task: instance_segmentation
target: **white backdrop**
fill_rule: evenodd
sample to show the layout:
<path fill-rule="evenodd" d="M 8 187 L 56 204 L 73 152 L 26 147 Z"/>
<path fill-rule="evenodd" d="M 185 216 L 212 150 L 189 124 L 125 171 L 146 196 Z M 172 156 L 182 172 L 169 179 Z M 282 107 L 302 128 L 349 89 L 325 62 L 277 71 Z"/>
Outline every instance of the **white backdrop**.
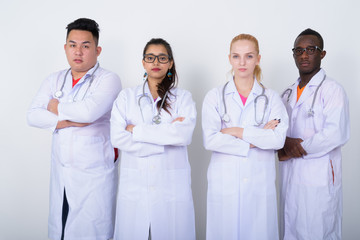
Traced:
<path fill-rule="evenodd" d="M 47 227 L 51 133 L 46 131 L 29 127 L 26 122 L 26 112 L 32 99 L 46 76 L 55 71 L 68 67 L 63 48 L 67 24 L 80 17 L 94 18 L 101 27 L 100 44 L 103 48 L 99 60 L 102 66 L 117 73 L 121 77 L 124 88 L 142 83 L 143 70 L 141 62 L 143 46 L 151 37 L 161 37 L 167 40 L 172 46 L 180 79 L 180 87 L 190 90 L 197 104 L 198 120 L 189 153 L 192 170 L 192 184 L 196 215 L 197 239 L 205 239 L 206 201 L 207 182 L 206 175 L 210 154 L 202 147 L 201 118 L 201 105 L 206 92 L 225 81 L 225 75 L 230 69 L 227 56 L 231 38 L 240 33 L 251 33 L 259 39 L 262 58 L 261 64 L 265 85 L 280 92 L 297 79 L 298 74 L 292 56 L 291 49 L 296 36 L 305 28 L 310 27 L 320 32 L 324 38 L 327 54 L 322 64 L 328 75 L 338 80 L 344 87 L 350 99 L 352 137 L 343 149 L 343 181 L 344 197 L 343 240 L 359 239 L 360 233 L 360 148 L 358 143 L 359 127 L 356 120 L 360 117 L 359 103 L 360 99 L 359 88 L 360 66 L 359 62 L 360 46 L 359 15 L 360 3 L 356 0 L 304 0 L 300 1 L 234 0 L 213 1 L 205 0 L 188 0 L 92 1 L 72 1 L 66 0 L 54 2 L 45 0 L 21 1 L 17 0 L 9 1 L 1 0 L 0 5 L 1 54 L 0 135 L 0 239 L 47 239 Z"/>

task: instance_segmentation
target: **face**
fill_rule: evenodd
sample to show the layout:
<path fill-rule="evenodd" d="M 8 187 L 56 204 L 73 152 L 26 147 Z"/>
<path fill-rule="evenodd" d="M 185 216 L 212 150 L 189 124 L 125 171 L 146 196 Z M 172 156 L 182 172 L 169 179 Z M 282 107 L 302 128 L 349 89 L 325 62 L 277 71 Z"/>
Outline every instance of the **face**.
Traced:
<path fill-rule="evenodd" d="M 294 54 L 293 55 L 295 62 L 296 65 L 299 70 L 300 75 L 315 75 L 320 69 L 321 64 L 321 60 L 325 57 L 326 52 L 324 51 L 317 50 L 313 53 L 315 54 L 310 55 L 305 51 L 300 55 L 298 56 Z M 312 35 L 304 35 L 299 37 L 295 40 L 294 47 L 295 48 L 305 48 L 311 46 L 320 46 L 320 43 L 317 37 Z"/>
<path fill-rule="evenodd" d="M 97 63 L 97 58 L 101 52 L 101 47 L 96 46 L 96 43 L 93 37 L 91 32 L 87 31 L 79 30 L 71 30 L 67 38 L 66 44 L 64 46 L 65 51 L 68 62 L 71 67 L 72 74 L 75 79 L 79 78 L 85 75 L 87 71 L 93 67 Z"/>
<path fill-rule="evenodd" d="M 145 70 L 148 75 L 148 80 L 150 81 L 154 80 L 160 82 L 164 79 L 170 68 L 171 70 L 172 64 L 173 66 L 173 61 L 171 60 L 167 63 L 160 63 L 158 58 L 156 58 L 154 62 L 150 63 L 143 60 L 142 59 L 143 66 Z M 163 45 L 159 44 L 160 45 L 149 45 L 145 53 L 146 54 L 151 54 L 157 56 L 167 56 L 168 54 L 167 50 L 166 49 Z"/>
<path fill-rule="evenodd" d="M 255 45 L 252 41 L 246 40 L 238 40 L 232 44 L 231 49 L 229 56 L 229 60 L 233 70 L 235 78 L 249 78 L 254 79 L 254 72 L 255 66 L 259 64 L 261 56 L 256 51 Z"/>

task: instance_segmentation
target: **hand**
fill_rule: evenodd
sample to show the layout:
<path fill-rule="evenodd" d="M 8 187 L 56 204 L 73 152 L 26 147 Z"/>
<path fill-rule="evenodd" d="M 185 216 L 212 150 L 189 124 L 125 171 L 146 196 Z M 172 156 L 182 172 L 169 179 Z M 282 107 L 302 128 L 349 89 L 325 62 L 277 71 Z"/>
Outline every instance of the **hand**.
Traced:
<path fill-rule="evenodd" d="M 173 123 L 177 121 L 181 122 L 184 121 L 185 117 L 178 117 L 174 119 L 171 123 Z"/>
<path fill-rule="evenodd" d="M 69 127 L 84 127 L 90 125 L 90 123 L 80 123 L 74 122 L 67 120 L 61 120 L 63 121 L 58 121 L 56 128 L 57 129 L 61 129 Z"/>
<path fill-rule="evenodd" d="M 307 153 L 303 148 L 300 143 L 304 141 L 303 140 L 299 138 L 294 138 L 286 137 L 284 148 L 283 148 L 285 155 L 289 157 L 290 158 L 298 158 L 308 154 Z"/>
<path fill-rule="evenodd" d="M 265 125 L 263 128 L 264 129 L 269 129 L 274 130 L 280 122 L 282 120 L 278 119 L 273 119 L 275 120 L 271 120 L 267 123 Z"/>
<path fill-rule="evenodd" d="M 285 149 L 281 149 L 276 153 L 278 153 L 278 157 L 279 161 L 285 161 L 290 159 L 290 157 L 286 155 L 285 151 L 283 150 Z"/>
<path fill-rule="evenodd" d="M 125 130 L 130 132 L 133 133 L 133 128 L 136 126 L 134 125 L 131 124 L 127 125 Z"/>
<path fill-rule="evenodd" d="M 58 106 L 59 102 L 58 99 L 52 98 L 49 102 L 47 108 L 47 110 L 57 115 L 58 115 Z"/>

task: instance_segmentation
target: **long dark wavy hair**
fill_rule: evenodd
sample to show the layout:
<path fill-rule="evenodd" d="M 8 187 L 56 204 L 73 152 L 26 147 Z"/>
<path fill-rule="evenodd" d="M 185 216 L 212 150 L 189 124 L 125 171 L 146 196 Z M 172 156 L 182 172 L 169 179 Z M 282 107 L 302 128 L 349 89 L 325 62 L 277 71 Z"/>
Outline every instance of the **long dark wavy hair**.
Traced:
<path fill-rule="evenodd" d="M 165 95 L 167 91 L 168 93 L 165 100 L 164 99 L 163 109 L 170 114 L 171 114 L 169 110 L 171 107 L 169 100 L 169 95 L 173 95 L 172 94 L 170 90 L 175 87 L 177 86 L 178 79 L 175 66 L 175 63 L 172 50 L 169 43 L 163 39 L 161 38 L 153 38 L 146 44 L 143 51 L 143 55 L 145 55 L 147 50 L 148 49 L 150 45 L 162 45 L 164 46 L 166 50 L 168 55 L 170 56 L 170 60 L 174 62 L 169 72 L 173 75 L 169 78 L 167 74 L 166 74 L 164 78 L 157 86 L 157 93 L 161 98 L 162 100 Z M 161 102 L 160 100 L 157 104 L 158 111 L 162 110 L 160 108 Z"/>

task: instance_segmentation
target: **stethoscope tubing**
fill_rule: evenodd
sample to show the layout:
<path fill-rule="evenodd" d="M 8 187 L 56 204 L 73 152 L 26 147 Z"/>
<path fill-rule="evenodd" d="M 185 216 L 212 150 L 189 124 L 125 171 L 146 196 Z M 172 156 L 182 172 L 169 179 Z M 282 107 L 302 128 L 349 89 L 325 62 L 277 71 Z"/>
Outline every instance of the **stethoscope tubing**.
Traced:
<path fill-rule="evenodd" d="M 268 106 L 268 98 L 265 94 L 265 88 L 260 82 L 260 84 L 262 88 L 262 93 L 259 95 L 254 99 L 255 117 L 255 121 L 257 125 L 258 126 L 259 126 L 264 123 L 263 122 L 266 110 Z M 222 90 L 222 100 L 224 108 L 224 113 L 222 117 L 221 116 L 222 121 L 226 122 L 226 123 L 230 122 L 230 117 L 228 113 L 227 114 L 227 109 L 225 97 L 225 90 L 227 86 L 230 81 L 228 81 L 224 86 Z M 260 122 L 258 122 L 257 117 L 257 112 L 256 114 L 257 106 L 257 101 L 262 97 L 264 97 L 265 101 L 265 105 L 262 118 Z"/>
<path fill-rule="evenodd" d="M 63 90 L 66 80 L 67 76 L 71 69 L 70 67 L 66 72 L 64 77 L 62 85 L 60 89 L 61 90 L 56 91 L 54 95 L 56 99 L 57 98 L 61 98 L 63 95 Z M 92 74 L 91 73 L 89 84 L 83 96 L 82 100 L 84 99 L 88 91 L 92 84 L 94 79 L 94 75 L 97 70 L 99 67 L 99 63 L 97 63 L 96 67 Z M 73 100 L 76 99 L 77 96 L 82 86 L 81 86 L 75 94 L 73 98 Z"/>

